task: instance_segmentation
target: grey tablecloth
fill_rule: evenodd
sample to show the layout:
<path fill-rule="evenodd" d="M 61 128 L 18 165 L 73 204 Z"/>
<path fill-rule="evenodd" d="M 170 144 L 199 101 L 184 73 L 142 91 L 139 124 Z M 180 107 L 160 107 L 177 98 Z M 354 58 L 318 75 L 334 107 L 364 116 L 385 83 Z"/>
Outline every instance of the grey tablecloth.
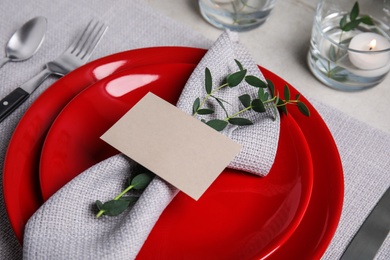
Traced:
<path fill-rule="evenodd" d="M 9 63 L 0 69 L 0 96 L 2 97 L 37 73 L 44 63 L 54 58 L 66 48 L 75 36 L 80 28 L 84 27 L 91 18 L 96 17 L 106 21 L 110 27 L 106 35 L 92 57 L 93 59 L 124 50 L 150 46 L 179 45 L 208 48 L 212 42 L 188 28 L 165 17 L 140 1 L 121 1 L 87 0 L 64 1 L 56 0 L 27 1 L 19 0 L 6 0 L 1 3 L 2 13 L 0 20 L 0 46 L 4 45 L 12 33 L 23 23 L 32 17 L 40 15 L 48 18 L 49 24 L 47 36 L 41 50 L 30 60 L 20 63 Z M 345 202 L 339 227 L 323 259 L 337 259 L 379 198 L 390 185 L 390 136 L 344 114 L 339 111 L 317 101 L 315 96 L 311 101 L 326 121 L 335 139 L 341 154 L 345 175 Z M 0 199 L 0 259 L 20 259 L 22 255 L 20 246 L 14 236 L 8 221 L 3 200 Z M 11 116 L 0 124 L 0 166 L 2 169 L 6 149 L 13 130 L 24 112 L 35 98 L 56 79 L 50 77 L 28 101 Z M 388 238 L 377 256 L 378 259 L 390 259 L 390 239 Z"/>

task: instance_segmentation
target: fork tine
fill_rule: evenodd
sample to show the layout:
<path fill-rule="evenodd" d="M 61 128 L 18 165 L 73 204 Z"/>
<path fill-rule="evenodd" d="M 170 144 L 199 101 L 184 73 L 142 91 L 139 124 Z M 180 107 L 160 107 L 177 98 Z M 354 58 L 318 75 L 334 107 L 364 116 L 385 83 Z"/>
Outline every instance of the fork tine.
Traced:
<path fill-rule="evenodd" d="M 74 53 L 79 47 L 80 49 L 80 43 L 81 45 L 84 40 L 85 42 L 85 38 L 88 33 L 93 29 L 92 25 L 93 19 L 92 19 L 85 28 L 82 33 L 81 32 L 78 36 L 71 44 L 65 52 L 67 52 Z"/>
<path fill-rule="evenodd" d="M 97 26 L 95 27 L 99 27 L 94 30 L 94 31 L 87 40 L 84 45 L 81 49 L 79 53 L 80 59 L 88 59 L 91 55 L 93 51 L 97 45 L 99 43 L 107 28 L 107 26 L 103 23 L 99 23 L 95 25 Z"/>
<path fill-rule="evenodd" d="M 85 48 L 87 42 L 91 36 L 92 35 L 93 35 L 96 28 L 98 24 L 98 21 L 92 20 L 91 20 L 87 27 L 82 34 L 82 36 L 80 40 L 72 53 L 76 55 L 74 56 L 79 56 L 80 52 Z"/>

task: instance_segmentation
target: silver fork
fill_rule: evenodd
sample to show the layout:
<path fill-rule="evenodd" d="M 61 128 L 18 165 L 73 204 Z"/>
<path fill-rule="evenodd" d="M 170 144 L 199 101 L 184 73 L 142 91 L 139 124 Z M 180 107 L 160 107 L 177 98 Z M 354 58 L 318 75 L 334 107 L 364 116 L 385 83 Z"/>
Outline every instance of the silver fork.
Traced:
<path fill-rule="evenodd" d="M 27 99 L 40 85 L 47 77 L 54 74 L 55 75 L 63 76 L 82 65 L 86 63 L 92 54 L 95 48 L 100 41 L 106 30 L 107 26 L 103 23 L 93 19 L 89 23 L 82 33 L 78 37 L 69 47 L 66 51 L 54 60 L 47 63 L 42 71 L 13 91 L 0 101 L 0 122 L 1 122 Z"/>

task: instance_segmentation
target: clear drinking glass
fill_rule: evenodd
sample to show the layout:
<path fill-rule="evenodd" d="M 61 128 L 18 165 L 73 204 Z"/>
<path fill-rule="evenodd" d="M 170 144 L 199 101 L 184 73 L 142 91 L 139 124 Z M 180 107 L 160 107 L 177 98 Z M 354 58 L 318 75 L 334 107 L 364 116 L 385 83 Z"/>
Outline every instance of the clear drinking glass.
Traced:
<path fill-rule="evenodd" d="M 353 91 L 366 89 L 374 86 L 380 83 L 386 76 L 390 69 L 390 31 L 389 29 L 390 21 L 388 0 L 363 0 L 356 2 L 356 0 L 319 0 L 315 15 L 308 57 L 308 64 L 313 74 L 322 82 L 326 85 L 333 88 L 345 91 Z"/>
<path fill-rule="evenodd" d="M 253 29 L 259 26 L 265 22 L 275 5 L 276 0 L 199 0 L 199 5 L 201 14 L 207 21 L 218 28 L 227 29 L 234 31 L 245 31 Z"/>

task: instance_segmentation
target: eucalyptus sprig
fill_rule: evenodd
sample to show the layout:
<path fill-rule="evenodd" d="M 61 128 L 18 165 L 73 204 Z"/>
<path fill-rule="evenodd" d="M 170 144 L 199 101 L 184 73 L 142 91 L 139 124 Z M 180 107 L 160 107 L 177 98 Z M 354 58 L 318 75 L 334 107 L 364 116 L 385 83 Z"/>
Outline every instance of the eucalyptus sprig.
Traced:
<path fill-rule="evenodd" d="M 145 189 L 152 180 L 152 175 L 150 172 L 137 174 L 133 177 L 129 178 L 127 182 L 127 187 L 118 195 L 115 198 L 104 203 L 98 200 L 96 201 L 96 205 L 99 211 L 96 215 L 97 219 L 103 215 L 112 216 L 116 216 L 120 214 L 129 207 L 134 205 L 137 200 L 138 200 L 139 196 L 134 194 L 125 196 L 129 191 L 134 190 L 141 191 Z"/>
<path fill-rule="evenodd" d="M 356 2 L 355 3 L 351 10 L 349 14 L 345 14 L 342 18 L 339 23 L 340 29 L 344 32 L 350 31 L 356 29 L 359 25 L 361 23 L 368 25 L 374 25 L 374 24 L 371 18 L 367 15 L 361 16 L 359 18 L 360 10 L 359 4 L 360 3 Z M 349 17 L 349 22 L 348 20 Z"/>
<path fill-rule="evenodd" d="M 339 22 L 339 26 L 341 31 L 339 38 L 338 45 L 346 45 L 350 42 L 351 38 L 343 39 L 343 33 L 354 30 L 361 24 L 365 24 L 371 26 L 375 25 L 372 19 L 368 15 L 364 15 L 360 16 L 360 10 L 359 3 L 355 2 L 350 12 L 346 14 L 341 18 Z M 332 44 L 329 50 L 329 54 L 330 60 L 337 63 L 340 58 L 340 48 L 333 45 Z M 338 66 L 334 67 L 336 68 L 330 69 L 330 63 L 328 60 L 328 77 L 330 78 L 342 70 Z"/>
<path fill-rule="evenodd" d="M 287 84 L 284 87 L 284 99 L 280 99 L 278 91 L 275 96 L 275 88 L 273 83 L 270 79 L 265 82 L 259 78 L 253 75 L 247 75 L 247 71 L 238 60 L 235 61 L 239 69 L 238 71 L 228 75 L 225 79 L 223 84 L 213 89 L 212 76 L 210 71 L 207 67 L 205 70 L 205 87 L 206 95 L 201 102 L 199 97 L 194 100 L 193 107 L 193 116 L 202 115 L 209 115 L 216 112 L 212 109 L 204 106 L 210 98 L 215 100 L 225 113 L 225 118 L 221 119 L 214 119 L 207 121 L 203 118 L 202 121 L 219 132 L 226 128 L 229 123 L 238 126 L 253 125 L 252 121 L 239 115 L 247 111 L 253 111 L 258 113 L 262 113 L 266 112 L 266 107 L 269 106 L 274 108 L 274 113 L 277 113 L 277 107 L 286 114 L 288 113 L 287 109 L 287 105 L 296 105 L 301 113 L 307 116 L 310 116 L 310 112 L 305 103 L 300 100 L 300 94 L 296 95 L 295 99 L 290 99 L 290 90 Z M 228 104 L 226 101 L 216 96 L 215 93 L 227 87 L 233 88 L 238 86 L 243 81 L 258 89 L 256 98 L 253 98 L 248 94 L 244 94 L 238 97 L 242 107 L 239 111 L 229 115 L 224 104 Z M 269 89 L 269 92 L 264 90 Z"/>

